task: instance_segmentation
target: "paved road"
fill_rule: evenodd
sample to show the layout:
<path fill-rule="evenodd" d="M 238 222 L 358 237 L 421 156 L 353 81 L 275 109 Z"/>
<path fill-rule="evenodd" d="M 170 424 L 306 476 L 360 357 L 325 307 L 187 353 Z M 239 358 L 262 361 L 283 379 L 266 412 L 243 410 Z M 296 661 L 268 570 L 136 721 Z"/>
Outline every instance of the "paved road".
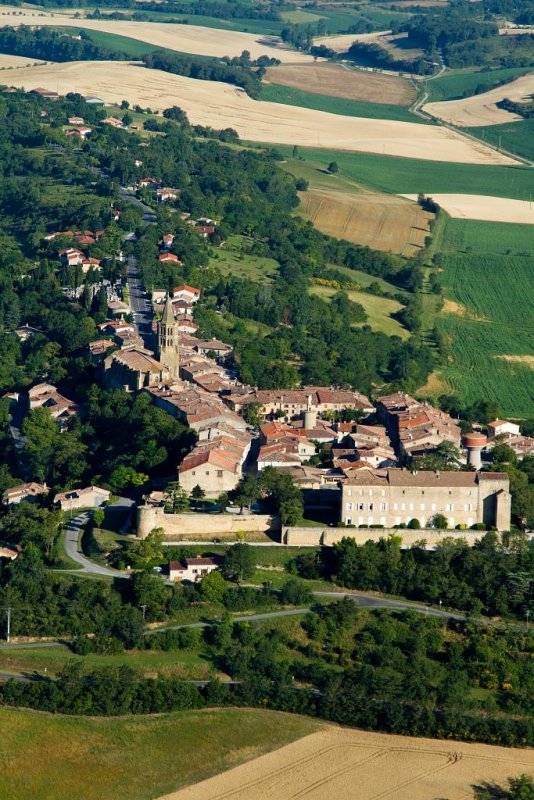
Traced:
<path fill-rule="evenodd" d="M 152 350 L 153 341 L 152 327 L 153 313 L 152 304 L 143 288 L 135 257 L 131 254 L 128 259 L 127 270 L 127 282 L 129 301 L 133 316 L 133 320 L 137 331 L 142 338 L 147 348 Z"/>
<path fill-rule="evenodd" d="M 64 545 L 64 549 L 67 556 L 81 567 L 80 572 L 92 574 L 104 577 L 121 578 L 129 579 L 129 575 L 120 571 L 97 564 L 89 559 L 81 553 L 79 542 L 81 533 L 90 516 L 90 512 L 83 512 L 68 522 L 65 528 Z M 108 507 L 111 508 L 120 508 L 131 507 L 134 505 L 133 501 L 122 498 L 116 503 Z"/>

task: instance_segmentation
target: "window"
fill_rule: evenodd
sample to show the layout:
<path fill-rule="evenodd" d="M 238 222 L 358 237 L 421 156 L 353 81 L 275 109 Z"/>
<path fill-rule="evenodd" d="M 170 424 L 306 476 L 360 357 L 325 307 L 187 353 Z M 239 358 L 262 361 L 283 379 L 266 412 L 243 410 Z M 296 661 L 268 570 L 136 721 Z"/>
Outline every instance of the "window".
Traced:
<path fill-rule="evenodd" d="M 384 502 L 383 501 L 380 505 L 380 510 L 383 511 L 387 510 L 387 504 Z"/>
<path fill-rule="evenodd" d="M 402 503 L 401 506 L 401 510 L 404 511 L 405 509 L 405 503 Z"/>
<path fill-rule="evenodd" d="M 373 495 L 373 491 L 371 488 L 369 491 L 369 496 L 372 497 Z"/>
<path fill-rule="evenodd" d="M 208 477 L 210 473 L 208 469 L 205 473 Z"/>
<path fill-rule="evenodd" d="M 374 507 L 374 505 L 375 504 L 371 503 L 369 505 L 369 510 L 372 511 L 373 511 Z"/>
<path fill-rule="evenodd" d="M 352 490 L 349 488 L 347 491 L 347 495 L 350 496 L 352 496 Z"/>
<path fill-rule="evenodd" d="M 395 503 L 393 505 L 393 510 L 397 511 L 396 510 L 398 509 L 398 505 L 399 504 Z"/>
<path fill-rule="evenodd" d="M 224 473 L 223 474 L 223 470 L 217 470 L 217 476 L 218 478 L 222 478 Z"/>
<path fill-rule="evenodd" d="M 363 510 L 364 509 L 364 505 L 365 504 L 361 503 L 359 505 L 359 510 Z"/>
<path fill-rule="evenodd" d="M 431 507 L 431 510 L 434 511 L 436 510 L 436 505 L 434 502 Z"/>
<path fill-rule="evenodd" d="M 195 474 L 196 476 L 196 472 L 194 469 L 192 472 L 193 477 Z"/>
<path fill-rule="evenodd" d="M 347 517 L 346 522 L 347 525 L 351 525 L 352 523 L 352 517 Z"/>
<path fill-rule="evenodd" d="M 385 496 L 385 491 L 383 488 L 381 491 L 381 496 Z"/>
<path fill-rule="evenodd" d="M 472 509 L 472 505 L 471 503 L 467 503 L 466 505 L 465 503 L 464 510 L 467 511 L 471 511 Z"/>
<path fill-rule="evenodd" d="M 420 510 L 423 511 L 425 510 L 425 505 L 426 504 L 422 503 L 420 505 Z"/>
<path fill-rule="evenodd" d="M 446 503 L 445 510 L 448 512 L 454 511 L 453 510 L 454 507 L 452 503 L 448 503 L 447 505 Z"/>
<path fill-rule="evenodd" d="M 346 508 L 348 511 L 352 511 L 353 509 L 353 503 L 348 503 L 346 504 Z"/>
<path fill-rule="evenodd" d="M 415 504 L 411 503 L 409 505 L 409 510 L 412 511 L 414 510 L 414 505 Z"/>

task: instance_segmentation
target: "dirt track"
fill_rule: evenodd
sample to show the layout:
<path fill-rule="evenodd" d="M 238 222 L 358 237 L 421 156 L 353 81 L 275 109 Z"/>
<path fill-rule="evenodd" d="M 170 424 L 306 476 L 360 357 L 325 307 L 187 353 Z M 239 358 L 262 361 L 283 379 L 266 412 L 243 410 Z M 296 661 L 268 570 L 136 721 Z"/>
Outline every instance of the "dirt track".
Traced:
<path fill-rule="evenodd" d="M 498 222 L 529 224 L 534 224 L 534 203 L 527 201 L 479 195 L 455 194 L 431 194 L 432 198 L 453 218 L 459 218 Z M 417 195 L 406 194 L 401 196 L 416 201 Z"/>
<path fill-rule="evenodd" d="M 506 98 L 518 102 L 526 102 L 534 92 L 534 71 L 504 85 L 484 93 L 467 98 L 458 100 L 429 103 L 424 106 L 423 110 L 436 117 L 461 127 L 474 127 L 507 123 L 513 121 L 521 120 L 520 116 L 496 107 L 496 103 Z"/>
<path fill-rule="evenodd" d="M 125 99 L 131 103 L 160 110 L 176 104 L 187 113 L 192 123 L 211 126 L 219 129 L 234 128 L 243 139 L 269 143 L 294 144 L 342 150 L 368 152 L 427 160 L 480 164 L 516 163 L 514 160 L 445 128 L 404 122 L 348 117 L 297 107 L 251 100 L 244 91 L 223 83 L 196 80 L 124 62 L 71 62 L 40 67 L 9 70 L 9 84 L 29 90 L 41 86 L 58 90 L 60 94 L 76 91 L 86 95 L 97 95 L 107 102 L 116 102 Z"/>
<path fill-rule="evenodd" d="M 160 800 L 258 800 L 292 800 L 302 798 L 309 800 L 432 800 L 445 797 L 451 800 L 467 800 L 473 797 L 472 787 L 486 782 L 504 785 L 508 777 L 534 771 L 534 751 L 446 741 L 388 735 L 325 726 L 323 731 L 312 734 L 294 743 L 193 786 L 166 796 Z"/>
<path fill-rule="evenodd" d="M 340 65 L 329 63 L 319 63 L 315 64 L 283 65 L 267 68 L 266 81 L 324 95 L 368 102 L 409 106 L 414 102 L 416 94 L 413 85 L 407 80 L 394 76 L 377 73 L 349 70 Z"/>
<path fill-rule="evenodd" d="M 17 14 L 6 14 L 7 8 L 0 9 L 0 26 L 30 25 L 83 28 L 90 30 L 102 31 L 139 40 L 153 45 L 157 45 L 181 52 L 217 57 L 238 56 L 246 49 L 250 52 L 252 59 L 267 55 L 286 63 L 304 63 L 313 61 L 312 56 L 280 47 L 280 40 L 276 37 L 263 37 L 259 35 L 191 25 L 104 20 L 73 19 L 72 16 L 58 13 L 31 12 L 25 9 L 23 14 L 20 9 L 10 9 Z"/>

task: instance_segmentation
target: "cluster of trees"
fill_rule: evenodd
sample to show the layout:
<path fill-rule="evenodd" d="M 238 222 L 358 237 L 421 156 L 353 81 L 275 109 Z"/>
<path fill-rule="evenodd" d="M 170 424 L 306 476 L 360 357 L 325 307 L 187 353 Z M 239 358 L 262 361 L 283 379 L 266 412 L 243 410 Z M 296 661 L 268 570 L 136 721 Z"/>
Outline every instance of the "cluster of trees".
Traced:
<path fill-rule="evenodd" d="M 24 25 L 17 28 L 7 27 L 0 28 L 0 52 L 43 60 L 50 60 L 58 62 L 81 60 L 115 60 L 129 57 L 114 48 L 105 47 L 92 42 L 88 36 L 77 39 L 67 33 L 60 33 L 45 27 L 41 28 L 31 28 Z"/>
<path fill-rule="evenodd" d="M 253 4 L 232 1 L 228 2 L 217 2 L 217 0 L 203 0 L 199 2 L 191 3 L 186 0 L 182 3 L 175 0 L 169 0 L 160 6 L 152 2 L 144 3 L 129 2 L 129 5 L 137 9 L 151 12 L 162 11 L 167 14 L 175 13 L 179 14 L 196 15 L 225 19 L 243 19 L 277 21 L 282 19 L 280 12 L 294 9 L 294 4 L 285 2 L 278 2 Z"/>
<path fill-rule="evenodd" d="M 403 550 L 401 535 L 357 545 L 353 539 L 345 538 L 331 548 L 323 548 L 320 552 L 301 555 L 289 563 L 288 570 L 306 579 L 324 577 L 348 588 L 369 591 L 378 591 L 435 604 L 439 603 L 471 613 L 482 613 L 490 615 L 523 617 L 530 608 L 534 597 L 534 547 L 523 534 L 511 534 L 504 537 L 502 543 L 497 533 L 489 532 L 471 548 L 464 540 L 446 538 L 431 551 L 422 546 Z"/>
<path fill-rule="evenodd" d="M 534 118 L 534 103 L 519 103 L 512 101 L 505 97 L 502 101 L 496 102 L 498 107 L 527 119 Z"/>
<path fill-rule="evenodd" d="M 64 671 L 57 682 L 30 684 L 8 682 L 2 687 L 1 698 L 5 704 L 29 706 L 66 713 L 107 714 L 146 713 L 226 704 L 268 707 L 307 714 L 353 726 L 396 733 L 488 742 L 509 746 L 532 746 L 534 731 L 532 720 L 534 677 L 532 633 L 500 630 L 429 618 L 410 612 L 360 611 L 349 598 L 311 611 L 294 633 L 272 626 L 255 627 L 245 622 L 233 624 L 229 618 L 203 632 L 204 645 L 217 667 L 232 677 L 233 685 L 222 685 L 214 681 L 202 688 L 173 679 L 146 680 L 127 668 L 87 672 L 79 665 Z M 179 633 L 161 639 L 161 644 L 189 648 L 198 642 L 198 634 Z"/>
<path fill-rule="evenodd" d="M 355 41 L 350 47 L 345 56 L 359 64 L 384 69 L 391 69 L 404 72 L 411 72 L 422 75 L 431 74 L 434 70 L 434 65 L 424 58 L 418 58 L 413 60 L 395 58 L 385 49 L 376 44 L 360 42 Z"/>
<path fill-rule="evenodd" d="M 240 58 L 223 60 L 183 54 L 160 52 L 156 51 L 143 57 L 146 67 L 163 70 L 171 73 L 202 80 L 221 81 L 240 87 L 250 96 L 257 99 L 261 90 L 260 80 L 265 68 L 264 63 L 256 68 L 250 60 L 249 54 L 244 52 Z M 271 59 L 265 58 L 266 63 Z"/>

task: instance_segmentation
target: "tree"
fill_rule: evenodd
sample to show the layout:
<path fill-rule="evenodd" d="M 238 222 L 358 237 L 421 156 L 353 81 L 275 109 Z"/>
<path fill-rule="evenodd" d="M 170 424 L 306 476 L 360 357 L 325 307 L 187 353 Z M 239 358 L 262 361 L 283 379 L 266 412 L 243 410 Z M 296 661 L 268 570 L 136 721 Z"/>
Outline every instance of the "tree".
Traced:
<path fill-rule="evenodd" d="M 257 429 L 261 428 L 262 423 L 261 408 L 261 404 L 257 403 L 250 403 L 245 406 L 243 410 L 242 415 L 245 421 L 251 426 Z"/>
<path fill-rule="evenodd" d="M 203 576 L 200 585 L 201 593 L 204 598 L 209 601 L 217 604 L 221 604 L 223 599 L 224 594 L 227 588 L 227 584 L 222 575 L 217 569 Z"/>
<path fill-rule="evenodd" d="M 179 123 L 184 124 L 188 123 L 188 118 L 186 113 L 182 109 L 177 106 L 173 106 L 163 111 L 163 117 L 166 119 L 172 120 Z"/>
<path fill-rule="evenodd" d="M 294 578 L 287 581 L 282 587 L 280 591 L 280 602 L 285 605 L 296 605 L 294 606 L 304 605 L 310 602 L 312 598 L 311 592 L 305 584 L 296 578 Z"/>
<path fill-rule="evenodd" d="M 138 472 L 132 466 L 121 465 L 112 471 L 109 478 L 109 483 L 113 492 L 118 493 L 130 487 L 138 487 L 142 486 L 149 480 L 149 476 L 142 472 Z"/>
<path fill-rule="evenodd" d="M 149 533 L 147 537 L 136 544 L 135 554 L 136 560 L 136 565 L 142 567 L 150 567 L 164 562 L 164 551 L 162 544 L 164 537 L 164 532 L 162 528 L 155 528 Z"/>
<path fill-rule="evenodd" d="M 185 489 L 176 481 L 172 481 L 167 486 L 165 496 L 165 511 L 168 513 L 180 513 L 188 509 L 189 505 L 189 501 Z"/>
<path fill-rule="evenodd" d="M 225 556 L 222 568 L 222 573 L 225 578 L 239 583 L 252 577 L 256 568 L 256 560 L 253 547 L 243 543 L 238 543 L 229 548 Z"/>
<path fill-rule="evenodd" d="M 333 161 L 334 162 L 330 162 L 327 168 L 329 173 L 333 174 L 338 173 L 339 169 L 337 162 Z"/>
<path fill-rule="evenodd" d="M 280 515 L 282 524 L 292 526 L 297 525 L 302 518 L 304 509 L 303 501 L 298 497 L 294 497 L 283 501 L 280 505 Z"/>
<path fill-rule="evenodd" d="M 99 507 L 94 509 L 92 515 L 92 519 L 97 529 L 100 529 L 103 522 L 105 518 L 105 511 Z"/>
<path fill-rule="evenodd" d="M 431 527 L 440 530 L 446 530 L 448 527 L 448 520 L 446 516 L 441 513 L 436 513 L 431 519 Z"/>
<path fill-rule="evenodd" d="M 191 492 L 191 496 L 195 502 L 195 508 L 198 509 L 198 501 L 205 499 L 206 494 L 203 488 L 198 484 L 193 487 Z"/>

